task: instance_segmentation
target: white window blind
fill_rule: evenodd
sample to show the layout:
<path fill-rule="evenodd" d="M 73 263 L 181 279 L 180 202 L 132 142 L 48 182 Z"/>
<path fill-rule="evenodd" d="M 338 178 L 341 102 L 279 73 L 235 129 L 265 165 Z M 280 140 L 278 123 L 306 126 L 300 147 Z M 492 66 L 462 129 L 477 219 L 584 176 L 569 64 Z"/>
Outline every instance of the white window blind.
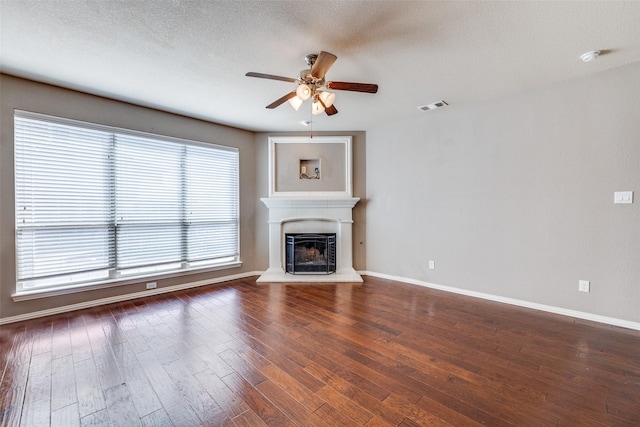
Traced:
<path fill-rule="evenodd" d="M 139 275 L 235 262 L 239 259 L 238 153 L 236 149 L 138 133 L 22 112 L 15 112 L 15 129 L 16 244 L 18 291 L 104 281 Z"/>

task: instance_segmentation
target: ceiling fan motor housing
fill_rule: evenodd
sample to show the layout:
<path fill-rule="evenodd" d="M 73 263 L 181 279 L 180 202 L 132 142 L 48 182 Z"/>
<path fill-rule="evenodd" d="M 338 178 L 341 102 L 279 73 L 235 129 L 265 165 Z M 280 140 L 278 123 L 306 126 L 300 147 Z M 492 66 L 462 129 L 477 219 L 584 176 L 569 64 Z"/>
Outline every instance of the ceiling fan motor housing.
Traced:
<path fill-rule="evenodd" d="M 325 83 L 325 79 L 324 78 L 320 78 L 314 77 L 311 73 L 311 69 L 305 69 L 300 71 L 300 83 L 306 84 L 309 85 L 313 85 L 317 87 L 323 87 Z"/>
<path fill-rule="evenodd" d="M 308 54 L 304 58 L 309 67 L 313 67 L 313 66 L 315 63 L 318 56 L 317 54 Z"/>

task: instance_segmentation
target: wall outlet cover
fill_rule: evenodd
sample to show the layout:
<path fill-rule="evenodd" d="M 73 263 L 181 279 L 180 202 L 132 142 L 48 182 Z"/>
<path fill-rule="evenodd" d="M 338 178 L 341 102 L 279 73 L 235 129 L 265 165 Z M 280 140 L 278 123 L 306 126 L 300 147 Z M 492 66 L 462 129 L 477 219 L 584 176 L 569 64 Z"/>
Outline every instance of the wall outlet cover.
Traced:
<path fill-rule="evenodd" d="M 429 269 L 435 269 L 435 261 L 433 260 L 429 260 L 428 265 L 429 265 Z"/>
<path fill-rule="evenodd" d="M 590 282 L 585 280 L 579 280 L 579 291 L 588 293 L 590 290 Z"/>

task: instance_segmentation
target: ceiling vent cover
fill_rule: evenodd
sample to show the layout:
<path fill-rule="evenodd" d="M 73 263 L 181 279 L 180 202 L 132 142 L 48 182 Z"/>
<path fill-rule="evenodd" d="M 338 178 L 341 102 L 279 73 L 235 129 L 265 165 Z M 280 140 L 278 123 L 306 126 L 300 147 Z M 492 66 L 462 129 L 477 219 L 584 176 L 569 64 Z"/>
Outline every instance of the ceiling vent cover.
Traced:
<path fill-rule="evenodd" d="M 435 102 L 430 104 L 417 107 L 419 111 L 420 110 L 423 111 L 427 111 L 446 106 L 449 104 L 446 101 L 442 100 L 441 101 Z"/>

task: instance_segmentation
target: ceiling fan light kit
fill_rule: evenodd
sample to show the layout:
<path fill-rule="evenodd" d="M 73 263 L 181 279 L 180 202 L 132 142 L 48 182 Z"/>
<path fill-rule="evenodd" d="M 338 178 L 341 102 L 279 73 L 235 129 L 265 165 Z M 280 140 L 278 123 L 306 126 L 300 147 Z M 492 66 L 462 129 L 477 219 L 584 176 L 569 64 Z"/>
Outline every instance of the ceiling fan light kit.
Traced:
<path fill-rule="evenodd" d="M 289 104 L 294 108 L 294 110 L 298 111 L 299 108 L 302 104 L 303 102 L 304 101 L 297 96 L 294 96 L 288 100 Z"/>
<path fill-rule="evenodd" d="M 292 108 L 298 111 L 303 102 L 311 98 L 312 114 L 320 114 L 324 112 L 329 116 L 339 113 L 334 104 L 336 95 L 320 88 L 370 93 L 377 93 L 378 85 L 365 83 L 341 82 L 325 82 L 326 73 L 336 60 L 336 55 L 323 51 L 318 54 L 310 54 L 305 56 L 305 60 L 310 68 L 301 71 L 298 79 L 253 72 L 248 72 L 246 76 L 291 82 L 297 84 L 296 89 L 270 104 L 266 108 L 273 109 L 288 101 Z"/>
<path fill-rule="evenodd" d="M 304 84 L 301 84 L 297 87 L 296 92 L 296 96 L 302 101 L 309 99 L 312 94 L 312 90 L 311 89 L 308 85 Z"/>
<path fill-rule="evenodd" d="M 333 105 L 335 98 L 335 94 L 333 93 L 324 91 L 320 91 L 319 94 L 319 98 L 322 102 L 324 106 L 328 108 L 329 107 Z"/>
<path fill-rule="evenodd" d="M 322 113 L 325 111 L 325 107 L 322 104 L 318 99 L 317 99 L 313 101 L 312 106 L 312 113 L 313 115 L 317 115 Z"/>

